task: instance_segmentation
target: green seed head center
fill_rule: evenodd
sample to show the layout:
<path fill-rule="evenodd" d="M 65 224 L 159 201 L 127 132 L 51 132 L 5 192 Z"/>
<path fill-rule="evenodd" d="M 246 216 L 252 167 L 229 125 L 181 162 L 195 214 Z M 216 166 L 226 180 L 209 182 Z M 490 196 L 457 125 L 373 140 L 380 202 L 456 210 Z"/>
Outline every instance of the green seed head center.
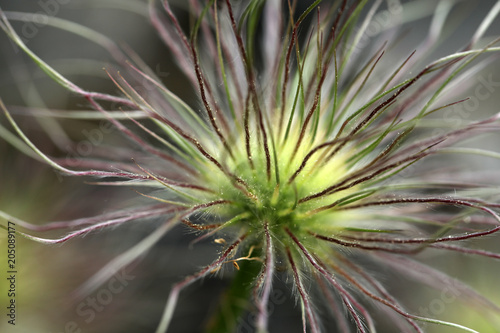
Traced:
<path fill-rule="evenodd" d="M 345 173 L 345 157 L 340 156 L 336 158 L 328 159 L 323 158 L 330 152 L 326 150 L 316 152 L 313 156 L 306 157 L 315 143 L 309 143 L 296 147 L 297 139 L 293 137 L 275 148 L 275 156 L 272 160 L 271 175 L 266 174 L 266 156 L 257 142 L 251 146 L 251 156 L 243 149 L 233 150 L 233 157 L 228 156 L 225 162 L 228 172 L 224 173 L 217 170 L 213 170 L 205 175 L 207 181 L 215 191 L 219 199 L 228 200 L 232 203 L 217 212 L 228 217 L 243 216 L 249 231 L 256 230 L 261 230 L 265 222 L 273 230 L 286 227 L 295 230 L 312 228 L 323 220 L 327 214 L 310 214 L 316 209 L 333 201 L 335 196 L 329 196 L 301 203 L 301 199 L 324 190 L 327 183 L 331 183 L 332 179 L 340 179 Z M 329 225 L 333 223 L 334 219 L 329 218 Z M 307 164 L 302 165 L 307 157 Z"/>

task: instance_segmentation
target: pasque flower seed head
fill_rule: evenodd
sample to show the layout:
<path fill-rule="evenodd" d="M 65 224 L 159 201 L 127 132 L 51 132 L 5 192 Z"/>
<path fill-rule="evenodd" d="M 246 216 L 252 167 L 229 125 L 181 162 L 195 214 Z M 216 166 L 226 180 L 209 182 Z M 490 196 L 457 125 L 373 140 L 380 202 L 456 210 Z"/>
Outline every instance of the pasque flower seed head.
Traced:
<path fill-rule="evenodd" d="M 471 99 L 461 92 L 478 76 L 492 84 L 481 90 L 491 96 L 497 82 L 481 70 L 494 68 L 498 61 L 498 38 L 484 37 L 500 11 L 500 3 L 495 4 L 460 50 L 443 57 L 435 56 L 434 48 L 449 34 L 447 27 L 452 12 L 464 4 L 451 1 L 315 1 L 301 10 L 301 1 L 199 1 L 189 1 L 190 25 L 186 28 L 168 1 L 149 1 L 149 18 L 195 92 L 198 100 L 181 100 L 131 50 L 125 50 L 96 32 L 51 18 L 47 22 L 85 37 L 108 50 L 121 70 L 108 66 L 105 71 L 121 93 L 115 96 L 83 89 L 59 73 L 32 52 L 8 22 L 22 18 L 15 13 L 3 12 L 1 26 L 5 33 L 55 81 L 86 100 L 97 116 L 108 121 L 136 146 L 125 163 L 110 150 L 106 156 L 81 156 L 79 169 L 43 153 L 20 128 L 4 106 L 5 113 L 23 143 L 18 145 L 27 153 L 31 152 L 65 175 L 110 178 L 101 184 L 150 187 L 152 192 L 140 191 L 152 204 L 60 224 L 48 224 L 46 228 L 79 228 L 57 239 L 42 238 L 29 231 L 22 235 L 47 244 L 63 243 L 88 232 L 131 221 L 161 216 L 169 218 L 156 231 L 97 273 L 79 292 L 93 291 L 114 272 L 142 256 L 171 229 L 180 225 L 199 234 L 198 242 L 212 240 L 223 248 L 214 261 L 172 286 L 156 332 L 166 332 L 175 318 L 180 293 L 194 282 L 232 268 L 233 284 L 207 327 L 208 332 L 235 331 L 240 317 L 246 310 L 256 313 L 253 324 L 258 332 L 268 332 L 272 288 L 278 274 L 285 274 L 301 311 L 304 332 L 332 331 L 332 321 L 340 331 L 375 332 L 378 326 L 404 332 L 422 332 L 432 325 L 443 325 L 470 332 L 478 330 L 415 311 L 391 292 L 385 280 L 379 280 L 382 271 L 417 281 L 407 289 L 425 285 L 442 289 L 444 273 L 425 264 L 418 255 L 427 251 L 454 252 L 499 259 L 495 253 L 468 247 L 464 241 L 496 233 L 500 228 L 498 185 L 487 181 L 479 169 L 469 176 L 461 165 L 449 166 L 448 157 L 474 155 L 480 158 L 499 158 L 494 151 L 459 146 L 465 139 L 499 131 L 498 112 L 483 120 L 466 120 L 453 127 L 445 116 L 470 105 Z M 418 17 L 430 15 L 429 33 L 410 50 L 404 47 L 411 26 Z M 460 282 L 453 285 L 466 302 L 478 301 L 494 312 L 499 308 Z M 18 220 L 19 225 L 37 232 L 43 229 Z"/>

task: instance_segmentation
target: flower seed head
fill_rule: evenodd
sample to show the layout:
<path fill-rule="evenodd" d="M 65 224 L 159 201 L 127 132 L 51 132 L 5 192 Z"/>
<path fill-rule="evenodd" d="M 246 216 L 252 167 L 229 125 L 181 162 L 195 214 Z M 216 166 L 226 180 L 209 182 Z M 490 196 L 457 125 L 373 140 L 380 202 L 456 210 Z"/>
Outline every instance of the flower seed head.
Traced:
<path fill-rule="evenodd" d="M 421 284 L 441 289 L 444 274 L 420 261 L 418 255 L 426 251 L 456 252 L 498 259 L 498 254 L 468 247 L 462 242 L 496 233 L 500 228 L 498 185 L 491 186 L 478 171 L 470 181 L 461 165 L 450 167 L 446 155 L 499 158 L 495 152 L 458 146 L 465 139 L 499 130 L 498 114 L 452 126 L 446 116 L 469 104 L 458 88 L 472 87 L 468 77 L 482 75 L 480 70 L 497 62 L 498 40 L 484 36 L 500 11 L 498 2 L 459 51 L 443 57 L 434 57 L 433 48 L 444 32 L 452 6 L 450 2 L 422 1 L 421 14 L 432 16 L 429 33 L 416 48 L 400 50 L 400 42 L 406 38 L 405 29 L 413 23 L 415 4 L 397 1 L 316 1 L 302 10 L 298 1 L 194 1 L 189 2 L 192 20 L 187 30 L 168 1 L 148 3 L 151 21 L 196 94 L 197 101 L 182 101 L 143 63 L 113 43 L 91 34 L 84 35 L 108 49 L 121 71 L 110 67 L 105 70 L 120 92 L 118 96 L 86 91 L 61 75 L 31 52 L 4 15 L 0 27 L 54 80 L 85 99 L 100 117 L 110 122 L 139 149 L 129 149 L 132 160 L 123 163 L 112 148 L 101 161 L 81 157 L 84 168 L 76 170 L 43 153 L 27 137 L 7 111 L 7 117 L 24 142 L 46 162 L 64 174 L 111 178 L 104 185 L 141 185 L 152 190 L 137 192 L 152 201 L 149 205 L 57 226 L 64 228 L 78 226 L 83 228 L 55 240 L 25 235 L 46 244 L 63 243 L 79 235 L 116 224 L 153 217 L 169 217 L 157 231 L 104 268 L 79 291 L 94 290 L 109 274 L 139 258 L 170 230 L 180 224 L 197 233 L 196 243 L 209 238 L 221 248 L 211 263 L 173 285 L 156 332 L 164 332 L 171 326 L 181 291 L 197 281 L 233 265 L 233 282 L 206 330 L 228 332 L 237 329 L 239 316 L 248 311 L 256 312 L 253 324 L 260 333 L 268 331 L 273 283 L 283 275 L 299 303 L 304 331 L 321 332 L 321 316 L 331 317 L 340 331 L 374 332 L 380 325 L 374 317 L 390 318 L 390 330 L 423 332 L 423 324 L 445 325 L 471 332 L 476 330 L 426 314 L 409 312 L 371 267 L 379 267 L 396 280 L 409 277 Z M 495 312 L 499 308 L 459 282 L 456 287 L 467 301 L 476 300 Z M 492 78 L 482 91 L 491 93 L 500 85 Z M 109 104 L 118 105 L 119 111 L 103 106 Z"/>

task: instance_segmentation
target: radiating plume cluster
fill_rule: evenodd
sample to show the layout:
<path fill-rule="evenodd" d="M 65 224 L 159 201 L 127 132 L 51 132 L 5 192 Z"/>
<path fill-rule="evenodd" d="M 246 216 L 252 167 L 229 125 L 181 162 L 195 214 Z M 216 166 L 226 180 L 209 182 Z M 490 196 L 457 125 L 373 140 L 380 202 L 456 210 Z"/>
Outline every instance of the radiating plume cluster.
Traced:
<path fill-rule="evenodd" d="M 176 307 L 183 290 L 198 280 L 222 273 L 235 279 L 232 286 L 206 332 L 237 330 L 238 316 L 253 311 L 255 331 L 267 333 L 270 319 L 269 302 L 277 273 L 285 274 L 291 294 L 295 295 L 304 332 L 375 332 L 378 327 L 388 327 L 399 332 L 424 332 L 424 328 L 443 325 L 475 333 L 475 328 L 410 311 L 419 305 L 402 303 L 386 282 L 408 277 L 408 294 L 423 286 L 441 290 L 451 278 L 418 258 L 427 250 L 444 257 L 451 253 L 500 259 L 498 254 L 467 245 L 467 241 L 494 234 L 500 229 L 498 186 L 488 172 L 488 163 L 500 157 L 497 152 L 462 143 L 469 138 L 481 138 L 500 130 L 499 113 L 480 110 L 485 119 L 451 122 L 446 116 L 471 107 L 473 100 L 466 91 L 490 97 L 499 85 L 488 70 L 498 65 L 498 38 L 486 34 L 500 12 L 500 3 L 495 4 L 459 49 L 437 57 L 436 47 L 450 35 L 447 24 L 451 12 L 461 5 L 452 1 L 401 2 L 397 1 L 315 1 L 304 7 L 301 1 L 258 0 L 250 1 L 193 1 L 189 2 L 189 25 L 177 18 L 182 10 L 165 1 L 150 1 L 147 5 L 151 21 L 197 100 L 181 100 L 136 54 L 94 31 L 52 18 L 48 23 L 86 38 L 109 51 L 116 64 L 104 70 L 116 86 L 116 95 L 83 89 L 55 70 L 30 50 L 9 22 L 23 17 L 15 13 L 2 12 L 1 29 L 52 79 L 86 101 L 90 111 L 74 114 L 106 121 L 121 132 L 124 143 L 98 156 L 82 156 L 70 159 L 46 155 L 15 121 L 15 116 L 2 104 L 14 135 L 2 135 L 28 154 L 67 176 L 95 177 L 100 185 L 131 187 L 151 203 L 94 217 L 36 226 L 1 213 L 25 229 L 21 234 L 33 240 L 48 244 L 64 243 L 85 234 L 116 225 L 160 217 L 156 231 L 100 270 L 81 289 L 82 293 L 93 291 L 116 271 L 141 257 L 173 228 L 186 228 L 199 235 L 195 242 L 217 242 L 221 249 L 206 266 L 179 280 L 165 297 L 165 309 L 157 324 L 157 332 L 165 332 L 176 318 Z M 454 285 L 465 303 L 497 312 L 499 307 L 455 279 Z M 422 40 L 408 40 L 418 6 L 421 16 L 428 16 L 429 30 Z M 62 237 L 49 240 L 40 233 L 57 228 Z M 484 169 L 470 170 L 469 160 L 484 159 Z M 484 85 L 474 91 L 478 76 Z M 224 320 L 223 308 L 232 310 Z"/>

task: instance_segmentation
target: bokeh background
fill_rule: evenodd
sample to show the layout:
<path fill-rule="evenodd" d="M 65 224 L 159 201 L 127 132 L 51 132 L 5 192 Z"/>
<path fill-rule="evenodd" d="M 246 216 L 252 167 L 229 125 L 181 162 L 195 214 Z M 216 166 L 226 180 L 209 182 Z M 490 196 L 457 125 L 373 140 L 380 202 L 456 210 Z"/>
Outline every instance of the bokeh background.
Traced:
<path fill-rule="evenodd" d="M 6 232 L 0 230 L 0 332 L 37 332 L 42 333 L 83 332 L 153 332 L 158 321 L 171 285 L 214 258 L 206 253 L 215 253 L 220 247 L 209 242 L 197 244 L 195 249 L 189 248 L 189 242 L 196 237 L 182 228 L 175 229 L 139 261 L 121 273 L 128 278 L 119 292 L 106 293 L 107 284 L 88 297 L 113 295 L 109 303 L 98 305 L 91 320 L 80 312 L 82 302 L 92 302 L 87 299 L 74 299 L 71 293 L 108 262 L 152 232 L 160 219 L 133 223 L 88 235 L 57 246 L 41 245 L 17 236 L 17 321 L 15 327 L 8 325 L 4 313 L 6 299 Z M 0 210 L 34 224 L 91 216 L 135 205 L 142 200 L 135 192 L 121 188 L 97 186 L 88 183 L 91 179 L 76 179 L 61 176 L 50 168 L 21 153 L 4 140 L 0 139 Z M 55 121 L 29 116 L 33 110 L 53 109 L 85 110 L 89 107 L 85 101 L 70 94 L 51 80 L 1 32 L 0 37 L 0 96 L 24 131 L 36 142 L 38 147 L 49 155 L 61 156 L 61 150 L 52 139 L 62 140 L 59 125 L 73 144 L 86 139 L 83 132 L 98 128 L 99 122 L 62 119 Z M 133 49 L 160 77 L 168 87 L 188 101 L 192 94 L 156 33 L 139 7 L 136 14 L 117 7 L 128 6 L 135 11 L 134 1 L 20 0 L 0 0 L 1 10 L 31 13 L 42 12 L 88 26 Z M 106 51 L 72 34 L 48 26 L 12 22 L 15 29 L 25 38 L 30 49 L 76 83 L 89 90 L 118 93 L 103 70 L 112 60 Z M 422 255 L 422 259 L 475 287 L 483 294 L 500 304 L 500 293 L 497 286 L 500 273 L 500 263 L 489 259 L 451 255 L 443 256 L 433 252 Z M 202 284 L 196 284 L 182 293 L 171 332 L 200 332 L 227 281 L 223 278 L 206 278 Z M 443 302 L 441 293 L 431 290 L 412 290 L 411 280 L 391 284 L 392 291 L 410 303 L 421 297 L 423 306 L 433 308 L 437 317 L 471 325 L 486 333 L 500 332 L 496 324 L 481 326 L 485 320 L 456 300 Z M 451 38 L 439 45 L 429 59 L 435 59 L 461 48 L 496 1 L 461 1 L 472 5 L 453 12 L 458 18 L 467 15 L 462 24 L 455 26 Z M 271 323 L 271 332 L 301 332 L 300 314 L 294 306 L 295 298 L 278 275 L 273 310 L 275 316 Z M 411 49 L 428 30 L 430 18 L 423 18 L 415 21 L 401 45 L 401 49 Z M 500 111 L 500 98 L 498 93 L 483 102 L 472 117 L 477 118 Z M 500 252 L 499 235 L 472 244 L 493 251 Z M 498 151 L 499 135 L 484 138 L 481 144 Z M 111 132 L 105 137 L 105 145 L 123 139 L 119 133 Z M 487 34 L 500 36 L 500 25 L 497 21 Z M 428 332 L 455 332 L 444 328 L 427 326 Z M 0 124 L 11 130 L 2 113 Z M 252 332 L 248 325 L 242 324 L 241 332 Z M 496 81 L 500 82 L 500 72 L 491 72 Z M 185 1 L 171 1 L 182 9 Z M 389 273 L 381 271 L 380 278 L 389 279 Z M 181 19 L 189 18 L 179 9 Z M 49 233 L 43 235 L 49 237 L 58 235 Z"/>

